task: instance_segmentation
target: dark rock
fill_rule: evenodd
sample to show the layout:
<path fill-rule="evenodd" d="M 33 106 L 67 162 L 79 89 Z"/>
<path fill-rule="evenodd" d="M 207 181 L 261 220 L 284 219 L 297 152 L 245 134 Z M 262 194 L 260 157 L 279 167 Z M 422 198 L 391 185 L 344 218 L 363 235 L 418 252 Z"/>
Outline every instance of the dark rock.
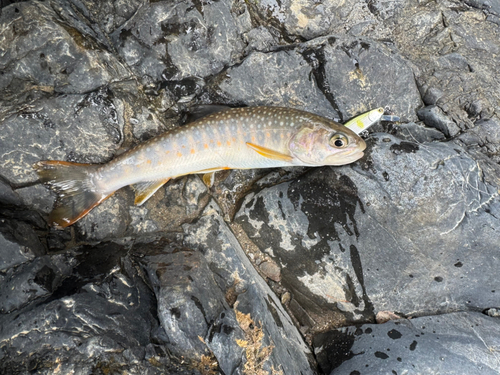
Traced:
<path fill-rule="evenodd" d="M 5 219 L 0 219 L 0 270 L 4 270 L 32 260 L 36 257 L 45 254 L 45 249 L 32 227 L 25 223 L 17 221 Z"/>
<path fill-rule="evenodd" d="M 158 303 L 158 316 L 168 338 L 167 346 L 172 354 L 194 363 L 203 355 L 209 354 L 204 342 L 198 338 L 206 338 L 209 328 L 224 309 L 224 294 L 220 291 L 204 258 L 200 253 L 187 249 L 179 249 L 174 247 L 164 249 L 160 255 L 150 255 L 143 259 L 150 282 L 155 292 Z"/>
<path fill-rule="evenodd" d="M 59 96 L 49 99 L 39 99 L 31 108 L 23 110 L 3 121 L 4 130 L 0 135 L 0 166 L 2 170 L 2 175 L 11 182 L 20 183 L 33 181 L 37 179 L 31 165 L 40 160 L 51 159 L 79 162 L 101 162 L 110 158 L 122 142 L 123 114 L 116 110 L 121 108 L 113 102 L 109 92 L 105 90 L 87 95 Z M 66 120 L 71 117 L 70 123 Z"/>
<path fill-rule="evenodd" d="M 111 39 L 119 54 L 138 77 L 150 76 L 156 82 L 163 80 L 176 80 L 189 77 L 204 77 L 217 73 L 223 69 L 225 65 L 232 64 L 237 61 L 243 47 L 243 41 L 240 33 L 249 29 L 249 25 L 244 16 L 245 11 L 243 6 L 243 15 L 231 14 L 231 6 L 227 2 L 195 3 L 178 1 L 174 3 L 168 2 L 158 2 L 145 7 L 141 6 L 134 15 L 132 22 L 127 22 L 110 34 Z M 217 27 L 212 23 L 217 19 Z"/>
<path fill-rule="evenodd" d="M 482 314 L 463 312 L 405 320 L 393 321 L 378 325 L 364 325 L 336 330 L 317 336 L 314 341 L 315 352 L 322 370 L 327 374 L 360 374 L 368 372 L 373 373 L 403 373 L 408 372 L 435 374 L 454 374 L 458 373 L 477 374 L 496 374 L 498 370 L 498 358 L 494 355 L 483 355 L 485 350 L 491 353 L 500 343 L 498 337 L 500 330 L 498 319 L 490 318 Z"/>
<path fill-rule="evenodd" d="M 87 373 L 125 371 L 144 374 L 159 374 L 171 370 L 175 370 L 175 366 L 171 366 L 165 348 L 160 344 L 150 344 L 150 333 L 159 326 L 152 308 L 155 304 L 153 294 L 140 278 L 129 259 L 123 259 L 121 265 L 115 263 L 102 280 L 81 285 L 76 292 L 64 297 L 24 309 L 12 314 L 0 315 L 2 351 L 0 355 L 0 368 L 2 373 L 24 373 L 28 371 L 36 371 L 42 374 L 49 374 L 57 371 Z"/>
<path fill-rule="evenodd" d="M 0 43 L 0 47 L 4 52 L 0 59 L 0 64 L 3 68 L 0 83 L 0 89 L 4 91 L 3 101 L 16 96 L 29 97 L 29 92 L 40 93 L 83 93 L 92 91 L 107 84 L 113 80 L 122 79 L 129 76 L 127 69 L 113 54 L 101 48 L 98 42 L 89 35 L 65 22 L 61 22 L 56 10 L 47 3 L 23 2 L 3 9 L 0 19 L 0 23 L 4 25 L 6 31 Z M 15 44 L 16 48 L 9 48 Z"/>
<path fill-rule="evenodd" d="M 3 205 L 21 205 L 21 200 L 19 196 L 12 188 L 7 182 L 0 179 L 0 203 Z"/>
<path fill-rule="evenodd" d="M 447 137 L 452 137 L 456 135 L 460 132 L 460 128 L 452 121 L 448 118 L 446 116 L 440 108 L 434 105 L 422 108 L 417 111 L 418 116 L 427 126 L 435 128 L 439 130 Z"/>

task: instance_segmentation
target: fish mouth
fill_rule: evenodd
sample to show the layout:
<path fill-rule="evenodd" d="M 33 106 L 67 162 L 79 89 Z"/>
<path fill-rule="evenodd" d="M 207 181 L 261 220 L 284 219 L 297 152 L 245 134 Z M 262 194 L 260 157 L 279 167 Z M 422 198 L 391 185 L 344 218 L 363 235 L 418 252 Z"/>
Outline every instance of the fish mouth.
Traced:
<path fill-rule="evenodd" d="M 343 165 L 351 163 L 360 159 L 364 156 L 364 152 L 363 152 L 365 148 L 356 147 L 351 149 L 346 150 L 340 154 L 331 155 L 325 159 L 325 165 Z"/>

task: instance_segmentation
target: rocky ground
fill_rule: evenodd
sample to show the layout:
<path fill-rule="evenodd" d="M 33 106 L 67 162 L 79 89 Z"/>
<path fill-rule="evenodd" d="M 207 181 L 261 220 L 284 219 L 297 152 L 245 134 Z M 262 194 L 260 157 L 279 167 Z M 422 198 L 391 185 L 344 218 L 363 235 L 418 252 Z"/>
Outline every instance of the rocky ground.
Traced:
<path fill-rule="evenodd" d="M 500 6 L 495 1 L 390 1 L 218 0 L 124 1 L 50 0 L 21 2 L 1 1 L 0 29 L 0 373 L 5 374 L 413 374 L 500 374 L 500 87 Z M 201 103 L 233 105 L 277 105 L 305 109 L 342 122 L 370 109 L 385 106 L 403 119 L 400 125 L 378 124 L 367 137 L 367 155 L 352 166 L 220 172 L 209 189 L 197 175 L 179 178 L 158 191 L 143 207 L 134 206 L 132 190 L 124 188 L 70 228 L 55 231 L 45 223 L 56 197 L 38 182 L 31 164 L 44 159 L 102 163 L 141 142 L 185 122 L 185 113 Z"/>

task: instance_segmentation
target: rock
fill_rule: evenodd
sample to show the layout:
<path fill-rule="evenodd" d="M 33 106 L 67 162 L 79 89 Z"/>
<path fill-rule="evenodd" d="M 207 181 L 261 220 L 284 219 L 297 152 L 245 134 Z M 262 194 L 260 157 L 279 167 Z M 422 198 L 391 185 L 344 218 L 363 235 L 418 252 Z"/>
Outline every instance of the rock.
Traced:
<path fill-rule="evenodd" d="M 353 35 L 361 34 L 371 29 L 383 28 L 380 21 L 393 15 L 396 10 L 401 7 L 401 2 L 371 2 L 368 6 L 354 1 L 347 1 L 340 3 L 329 0 L 319 4 L 303 1 L 298 3 L 289 0 L 281 1 L 270 0 L 263 2 L 249 3 L 251 13 L 255 19 L 261 20 L 268 28 L 281 34 L 280 36 L 287 41 L 308 40 L 329 34 L 344 33 L 348 32 Z"/>
<path fill-rule="evenodd" d="M 63 279 L 69 276 L 73 268 L 74 261 L 71 256 L 62 255 L 46 256 L 36 257 L 32 262 L 18 265 L 17 267 L 8 269 L 1 274 L 0 291 L 0 313 L 4 314 L 13 312 L 37 300 L 43 300 L 49 298 L 56 289 L 61 286 Z"/>
<path fill-rule="evenodd" d="M 444 134 L 437 129 L 424 126 L 422 123 L 417 123 L 412 122 L 405 124 L 399 124 L 393 128 L 396 132 L 397 136 L 407 141 L 412 142 L 420 143 L 437 141 L 444 140 L 445 138 Z"/>
<path fill-rule="evenodd" d="M 413 73 L 408 63 L 384 45 L 369 39 L 330 38 L 324 46 L 319 46 L 324 62 L 324 76 L 343 121 L 375 108 L 389 106 L 404 122 L 416 120 L 415 111 L 421 104 L 421 98 L 415 82 Z"/>
<path fill-rule="evenodd" d="M 327 374 L 361 374 L 367 371 L 371 373 L 400 373 L 410 372 L 432 374 L 454 374 L 458 373 L 477 374 L 496 374 L 498 370 L 498 358 L 493 354 L 499 344 L 500 326 L 498 320 L 475 312 L 461 312 L 436 316 L 422 317 L 409 320 L 392 321 L 378 325 L 367 324 L 362 326 L 345 328 L 329 332 L 316 337 L 314 345 L 317 358 L 323 372 Z"/>
<path fill-rule="evenodd" d="M 498 304 L 499 163 L 498 70 L 500 12 L 495 2 L 479 0 L 422 2 L 373 0 L 367 2 L 241 1 L 128 1 L 49 0 L 19 2 L 3 1 L 0 17 L 0 249 L 0 373 L 24 373 L 239 374 L 276 373 L 291 374 L 332 373 L 475 372 L 495 371 Z M 125 187 L 66 231 L 47 227 L 45 220 L 56 196 L 38 183 L 31 164 L 44 159 L 101 164 L 161 132 L 181 126 L 182 114 L 199 104 L 250 105 L 281 105 L 309 110 L 341 122 L 380 105 L 403 119 L 400 124 L 380 123 L 371 128 L 365 159 L 348 167 L 221 171 L 208 189 L 197 175 L 172 180 L 141 206 L 133 206 L 133 192 Z M 468 349 L 447 340 L 457 336 Z M 366 326 L 390 319 L 385 325 Z"/>
<path fill-rule="evenodd" d="M 23 373 L 27 371 L 36 371 L 42 374 L 50 374 L 58 371 L 67 372 L 92 372 L 127 371 L 131 373 L 156 374 L 173 371 L 183 374 L 187 374 L 169 361 L 166 349 L 161 342 L 152 343 L 151 333 L 158 329 L 158 322 L 151 306 L 154 302 L 154 297 L 150 289 L 144 284 L 130 260 L 122 257 L 121 266 L 115 263 L 123 254 L 118 246 L 110 245 L 88 250 L 89 263 L 84 261 L 77 267 L 80 276 L 93 278 L 102 271 L 100 280 L 88 281 L 72 279 L 56 291 L 53 299 L 29 308 L 20 309 L 16 314 L 0 314 L 2 351 L 0 355 L 0 371 L 4 373 Z M 97 260 L 101 260 L 99 264 L 92 264 Z"/>
<path fill-rule="evenodd" d="M 492 118 L 487 120 L 481 120 L 477 121 L 474 128 L 469 129 L 458 137 L 459 141 L 469 149 L 475 149 L 486 155 L 492 160 L 498 164 L 500 161 L 500 120 L 497 118 Z"/>
<path fill-rule="evenodd" d="M 110 34 L 110 38 L 119 54 L 138 77 L 150 76 L 156 82 L 163 80 L 173 80 L 178 81 L 186 78 L 203 77 L 215 74 L 221 71 L 225 65 L 234 64 L 237 60 L 243 47 L 243 43 L 240 33 L 248 30 L 248 23 L 243 16 L 232 13 L 231 4 L 226 2 L 217 2 L 202 4 L 179 1 L 175 3 L 158 2 L 151 6 L 139 7 L 133 18 L 133 22 L 126 22 Z M 217 27 L 212 23 L 217 19 Z M 245 14 L 245 6 L 241 9 Z"/>
<path fill-rule="evenodd" d="M 472 128 L 478 116 L 470 116 L 468 110 L 472 103 L 483 102 L 485 109 L 479 118 L 490 118 L 493 112 L 487 108 L 493 108 L 492 101 L 498 100 L 498 94 L 490 85 L 496 74 L 496 62 L 494 57 L 500 47 L 498 43 L 498 25 L 486 21 L 487 16 L 481 11 L 467 7 L 455 10 L 449 9 L 449 2 L 440 1 L 431 5 L 421 6 L 416 8 L 406 7 L 395 20 L 394 39 L 399 51 L 414 64 L 415 79 L 427 105 L 438 105 L 461 130 Z M 425 44 L 427 48 L 420 48 Z"/>
<path fill-rule="evenodd" d="M 449 312 L 465 306 L 478 309 L 495 304 L 495 292 L 500 286 L 492 282 L 497 266 L 494 254 L 498 237 L 494 228 L 499 208 L 498 188 L 483 181 L 483 169 L 461 149 L 451 144 L 437 143 L 414 144 L 382 134 L 374 134 L 369 158 L 359 165 L 314 170 L 294 181 L 280 184 L 248 195 L 235 218 L 250 238 L 261 250 L 272 249 L 271 257 L 281 268 L 282 284 L 293 293 L 296 304 L 289 306 L 301 324 L 313 330 L 328 324 L 347 324 L 359 321 L 371 321 L 378 311 L 392 311 L 408 316 Z"/>
<path fill-rule="evenodd" d="M 209 354 L 204 341 L 199 338 L 206 338 L 210 326 L 225 308 L 224 303 L 224 294 L 220 291 L 204 258 L 200 253 L 187 249 L 167 247 L 158 255 L 146 256 L 143 260 L 152 286 L 155 291 L 158 303 L 158 316 L 168 338 L 167 346 L 171 353 L 188 361 L 197 362 L 201 356 Z"/>
<path fill-rule="evenodd" d="M 21 201 L 19 195 L 13 190 L 9 184 L 1 179 L 0 180 L 0 203 L 2 203 L 2 205 L 21 205 Z"/>
<path fill-rule="evenodd" d="M 491 317 L 496 317 L 496 318 L 500 317 L 500 309 L 496 308 L 489 308 L 491 309 L 487 309 L 486 314 Z"/>
<path fill-rule="evenodd" d="M 460 132 L 460 128 L 452 121 L 446 117 L 446 116 L 440 108 L 434 105 L 419 109 L 417 113 L 418 116 L 427 126 L 435 128 L 439 130 L 447 137 L 454 137 Z"/>
<path fill-rule="evenodd" d="M 211 96 L 220 96 L 224 98 L 229 98 L 234 102 L 251 106 L 262 105 L 287 106 L 309 111 L 331 118 L 338 118 L 338 114 L 322 93 L 315 80 L 304 80 L 304 77 L 309 77 L 313 72 L 306 60 L 299 52 L 293 51 L 281 51 L 271 54 L 256 52 L 249 55 L 242 64 L 232 68 L 225 72 L 219 84 L 213 87 L 214 92 Z"/>
<path fill-rule="evenodd" d="M 5 31 L 0 46 L 0 50 L 5 51 L 0 58 L 0 64 L 3 68 L 0 83 L 0 90 L 4 91 L 2 103 L 17 96 L 30 98 L 29 92 L 50 94 L 54 93 L 81 94 L 93 91 L 107 84 L 113 80 L 123 79 L 129 76 L 127 69 L 113 54 L 103 49 L 99 42 L 83 31 L 76 28 L 70 23 L 58 22 L 57 5 L 53 9 L 49 4 L 29 2 L 24 2 L 3 9 L 0 19 Z M 13 44 L 18 47 L 12 49 Z"/>
<path fill-rule="evenodd" d="M 4 130 L 0 135 L 0 165 L 3 177 L 13 183 L 33 182 L 36 178 L 32 165 L 39 160 L 50 159 L 78 162 L 101 162 L 110 158 L 119 147 L 123 139 L 123 115 L 120 110 L 119 104 L 113 101 L 111 93 L 106 90 L 101 90 L 85 95 L 59 96 L 49 99 L 39 99 L 31 108 L 20 111 L 3 122 Z M 70 123 L 66 120 L 71 117 Z"/>
<path fill-rule="evenodd" d="M 195 224 L 187 224 L 183 226 L 185 234 L 184 240 L 186 245 L 197 249 L 203 253 L 210 269 L 214 270 L 217 276 L 216 280 L 221 288 L 225 289 L 226 298 L 236 311 L 247 316 L 244 320 L 252 319 L 257 327 L 261 327 L 263 335 L 262 343 L 252 343 L 258 345 L 262 348 L 271 345 L 274 347 L 267 361 L 262 361 L 268 371 L 272 365 L 276 370 L 281 369 L 284 374 L 313 374 L 312 370 L 308 360 L 310 353 L 292 322 L 276 297 L 248 260 L 237 240 L 222 219 L 220 210 L 214 202 L 210 202 L 205 209 L 200 219 Z M 247 362 L 252 349 L 248 345 L 248 350 L 245 354 Z M 248 338 L 247 343 L 252 344 Z"/>
<path fill-rule="evenodd" d="M 391 320 L 398 320 L 403 318 L 393 312 L 389 311 L 379 311 L 376 315 L 375 320 L 377 324 L 382 324 L 387 322 Z"/>
<path fill-rule="evenodd" d="M 0 219 L 0 270 L 5 270 L 16 266 L 25 262 L 31 261 L 36 257 L 45 254 L 45 249 L 32 227 L 26 223 L 13 220 L 4 219 Z"/>

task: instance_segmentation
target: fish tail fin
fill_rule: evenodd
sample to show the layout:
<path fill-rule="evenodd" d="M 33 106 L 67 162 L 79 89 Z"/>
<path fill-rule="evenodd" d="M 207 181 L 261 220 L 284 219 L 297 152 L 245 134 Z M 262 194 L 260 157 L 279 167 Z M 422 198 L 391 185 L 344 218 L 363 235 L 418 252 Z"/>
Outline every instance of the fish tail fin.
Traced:
<path fill-rule="evenodd" d="M 34 164 L 33 167 L 38 174 L 41 182 L 57 193 L 57 198 L 52 211 L 49 217 L 49 224 L 58 228 L 64 228 L 72 224 L 86 215 L 89 211 L 114 193 L 107 194 L 98 190 L 92 180 L 92 175 L 97 170 L 97 165 L 75 163 L 60 161 L 41 161 Z"/>

